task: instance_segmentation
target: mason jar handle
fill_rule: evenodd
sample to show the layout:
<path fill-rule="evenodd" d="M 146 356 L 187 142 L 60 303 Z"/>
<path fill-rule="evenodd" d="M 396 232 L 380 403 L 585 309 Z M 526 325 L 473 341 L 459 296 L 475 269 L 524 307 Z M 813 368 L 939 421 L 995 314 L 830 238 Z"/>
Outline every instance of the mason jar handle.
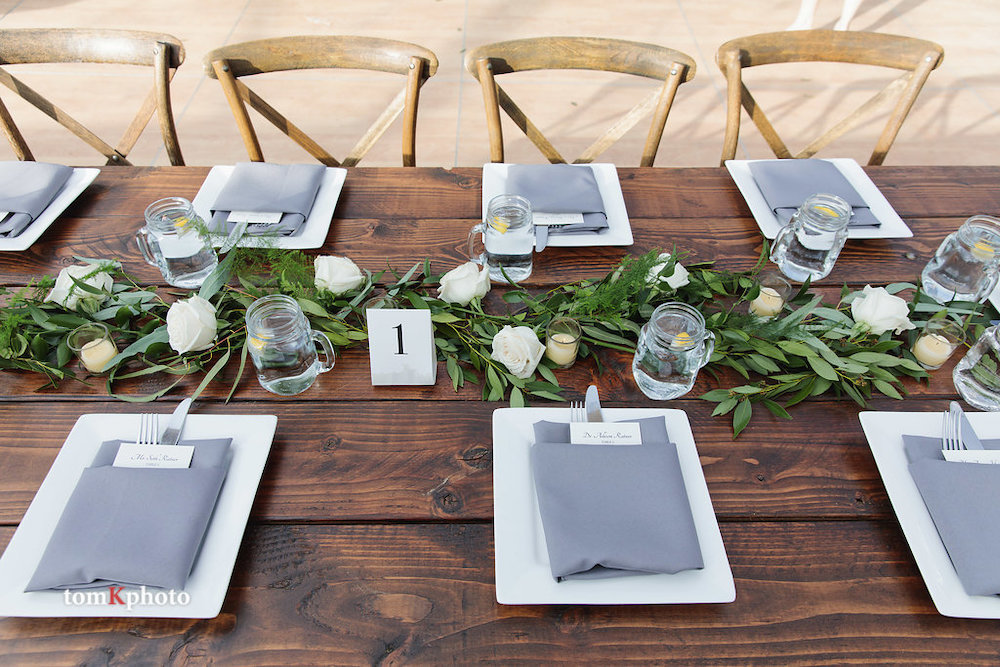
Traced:
<path fill-rule="evenodd" d="M 318 331 L 312 331 L 312 338 L 314 342 L 319 344 L 322 349 L 325 360 L 321 361 L 317 358 L 317 362 L 319 365 L 319 372 L 324 373 L 330 370 L 334 367 L 336 361 L 335 350 L 330 340 L 326 334 Z"/>
<path fill-rule="evenodd" d="M 699 365 L 700 368 L 704 367 L 709 361 L 714 351 L 716 338 L 713 332 L 706 330 L 703 341 L 704 348 L 702 358 Z"/>
<path fill-rule="evenodd" d="M 156 262 L 153 256 L 148 240 L 148 232 L 146 228 L 142 228 L 135 235 L 136 242 L 141 253 L 145 261 L 152 266 L 157 266 Z"/>
<path fill-rule="evenodd" d="M 992 294 L 997 285 L 1000 280 L 1000 268 L 994 267 L 990 274 L 990 278 L 986 286 L 978 292 L 978 297 L 977 301 L 981 302 L 991 294 Z"/>
<path fill-rule="evenodd" d="M 476 253 L 474 249 L 477 235 L 485 235 L 486 231 L 485 224 L 481 222 L 471 228 L 468 239 L 467 253 L 469 260 L 478 265 L 483 265 L 486 257 L 485 246 L 485 241 L 483 253 Z"/>

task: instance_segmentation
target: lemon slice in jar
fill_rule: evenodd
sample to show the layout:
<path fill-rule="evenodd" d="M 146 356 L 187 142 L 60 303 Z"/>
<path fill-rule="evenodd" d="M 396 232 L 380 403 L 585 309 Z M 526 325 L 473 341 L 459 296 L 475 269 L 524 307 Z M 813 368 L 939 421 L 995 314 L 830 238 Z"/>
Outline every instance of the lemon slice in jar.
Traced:
<path fill-rule="evenodd" d="M 994 258 L 995 250 L 992 245 L 982 240 L 980 240 L 975 242 L 971 250 L 972 254 L 978 259 L 985 262 L 990 261 Z"/>
<path fill-rule="evenodd" d="M 502 234 L 504 234 L 508 231 L 510 224 L 498 217 L 494 217 L 489 223 L 489 226 Z"/>
<path fill-rule="evenodd" d="M 692 341 L 691 335 L 682 331 L 676 335 L 671 343 L 670 347 L 674 349 L 683 349 L 691 345 Z"/>

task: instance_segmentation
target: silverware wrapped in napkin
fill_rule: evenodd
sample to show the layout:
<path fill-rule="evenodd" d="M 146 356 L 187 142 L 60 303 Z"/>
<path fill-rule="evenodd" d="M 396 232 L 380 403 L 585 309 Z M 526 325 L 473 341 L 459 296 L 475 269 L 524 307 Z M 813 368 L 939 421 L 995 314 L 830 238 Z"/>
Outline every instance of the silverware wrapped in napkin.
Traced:
<path fill-rule="evenodd" d="M 546 165 L 509 165 L 507 172 L 505 193 L 523 196 L 531 203 L 533 215 L 538 218 L 538 214 L 580 214 L 583 221 L 557 226 L 536 225 L 536 252 L 544 249 L 549 234 L 559 235 L 599 233 L 608 228 L 607 214 L 593 170 L 587 165 L 550 164 Z"/>
<path fill-rule="evenodd" d="M 55 164 L 27 161 L 0 162 L 0 211 L 7 213 L 0 220 L 0 236 L 10 238 L 16 237 L 44 211 L 64 186 L 73 172 L 72 168 Z"/>
<path fill-rule="evenodd" d="M 784 159 L 780 160 L 766 160 L 750 162 L 748 167 L 764 198 L 782 226 L 786 225 L 802 203 L 810 196 L 817 193 L 833 194 L 845 200 L 852 208 L 852 216 L 848 227 L 878 227 L 882 224 L 872 213 L 867 203 L 833 163 L 820 159 Z"/>
<path fill-rule="evenodd" d="M 670 573 L 705 567 L 675 445 L 669 441 L 663 416 L 631 421 L 639 423 L 642 445 L 569 445 L 570 427 L 567 423 L 539 422 L 534 425 L 536 442 L 531 449 L 532 471 L 552 574 L 557 580 L 599 578 L 648 573 Z"/>
<path fill-rule="evenodd" d="M 235 216 L 249 220 L 246 233 L 253 234 L 275 233 L 281 236 L 290 236 L 297 233 L 311 211 L 326 169 L 323 165 L 284 165 L 252 162 L 237 164 L 211 207 L 212 217 L 210 227 L 216 231 L 230 233 L 240 222 L 231 218 Z M 270 215 L 275 222 L 260 222 L 261 218 Z"/>

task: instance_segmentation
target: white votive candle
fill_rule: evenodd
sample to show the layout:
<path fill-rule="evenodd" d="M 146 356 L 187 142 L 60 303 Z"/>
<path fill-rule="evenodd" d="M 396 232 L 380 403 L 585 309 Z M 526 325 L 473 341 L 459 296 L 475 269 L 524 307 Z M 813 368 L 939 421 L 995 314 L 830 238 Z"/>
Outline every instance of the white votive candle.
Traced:
<path fill-rule="evenodd" d="M 940 367 L 950 356 L 955 348 L 946 337 L 939 334 L 929 333 L 919 337 L 913 347 L 912 351 L 917 360 L 926 368 L 933 369 Z"/>
<path fill-rule="evenodd" d="M 94 373 L 98 373 L 103 371 L 111 359 L 117 355 L 117 350 L 114 344 L 108 338 L 102 338 L 89 341 L 80 349 L 79 356 L 80 360 L 88 371 Z"/>
<path fill-rule="evenodd" d="M 577 338 L 568 333 L 553 333 L 548 336 L 546 342 L 546 356 L 558 366 L 567 366 L 575 362 L 577 354 L 578 342 Z"/>
<path fill-rule="evenodd" d="M 773 317 L 782 311 L 784 300 L 781 296 L 778 291 L 770 287 L 761 287 L 759 296 L 751 301 L 749 308 L 750 313 L 759 317 L 766 318 Z"/>

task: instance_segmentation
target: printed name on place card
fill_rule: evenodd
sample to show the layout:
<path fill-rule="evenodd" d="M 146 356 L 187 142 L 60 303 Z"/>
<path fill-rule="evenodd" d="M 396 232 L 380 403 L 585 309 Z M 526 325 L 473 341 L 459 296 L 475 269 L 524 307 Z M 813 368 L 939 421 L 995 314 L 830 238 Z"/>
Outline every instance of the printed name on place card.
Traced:
<path fill-rule="evenodd" d="M 612 423 L 587 423 L 571 422 L 570 427 L 570 444 L 593 445 L 642 445 L 640 424 L 634 422 Z"/>
<path fill-rule="evenodd" d="M 947 461 L 956 462 L 978 463 L 989 464 L 1000 464 L 1000 450 L 943 450 L 942 453 Z"/>
<path fill-rule="evenodd" d="M 194 446 L 176 445 L 140 445 L 133 443 L 121 443 L 113 463 L 113 467 L 142 468 L 189 468 L 194 450 Z"/>
<path fill-rule="evenodd" d="M 536 226 L 557 226 L 573 224 L 580 224 L 584 222 L 584 217 L 582 213 L 551 213 L 533 212 L 532 219 Z"/>
<path fill-rule="evenodd" d="M 280 223 L 284 213 L 278 212 L 231 211 L 227 218 L 227 222 L 232 223 L 238 223 L 245 222 L 249 224 L 275 224 Z"/>

